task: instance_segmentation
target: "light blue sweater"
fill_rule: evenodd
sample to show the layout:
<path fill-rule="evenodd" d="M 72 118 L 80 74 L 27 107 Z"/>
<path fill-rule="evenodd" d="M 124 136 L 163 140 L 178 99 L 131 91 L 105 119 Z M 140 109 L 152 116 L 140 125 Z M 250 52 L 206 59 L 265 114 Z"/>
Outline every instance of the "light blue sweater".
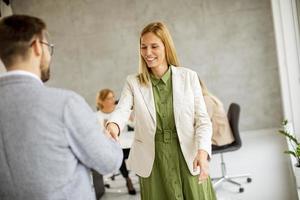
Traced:
<path fill-rule="evenodd" d="M 90 167 L 102 174 L 110 173 L 118 169 L 121 164 L 123 154 L 119 144 L 108 138 L 104 135 L 101 127 L 98 123 L 95 115 L 83 98 L 73 92 L 64 90 L 46 87 L 37 80 L 29 76 L 17 75 L 9 75 L 11 76 L 0 77 L 0 200 L 95 200 L 95 195 L 91 184 Z"/>

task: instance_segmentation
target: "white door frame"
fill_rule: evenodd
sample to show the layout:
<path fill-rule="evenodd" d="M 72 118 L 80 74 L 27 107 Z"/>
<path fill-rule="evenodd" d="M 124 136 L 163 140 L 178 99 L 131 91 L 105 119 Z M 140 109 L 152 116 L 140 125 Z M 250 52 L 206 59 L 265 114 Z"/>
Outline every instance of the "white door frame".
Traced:
<path fill-rule="evenodd" d="M 284 115 L 284 117 L 290 121 L 294 131 L 295 135 L 300 139 L 300 55 L 299 28 L 298 21 L 296 4 L 296 0 L 271 0 L 272 6 L 273 18 L 277 52 L 278 63 L 280 79 L 281 91 Z"/>

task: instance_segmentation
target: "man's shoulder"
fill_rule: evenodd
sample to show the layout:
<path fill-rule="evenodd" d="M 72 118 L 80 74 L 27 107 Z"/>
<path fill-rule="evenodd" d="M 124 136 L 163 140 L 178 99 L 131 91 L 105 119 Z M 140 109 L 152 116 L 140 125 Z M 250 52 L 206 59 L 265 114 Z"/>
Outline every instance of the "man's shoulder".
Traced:
<path fill-rule="evenodd" d="M 83 97 L 74 91 L 66 89 L 53 87 L 45 87 L 45 92 L 49 98 L 53 98 L 66 99 L 71 99 L 69 98 L 78 99 L 83 99 Z"/>

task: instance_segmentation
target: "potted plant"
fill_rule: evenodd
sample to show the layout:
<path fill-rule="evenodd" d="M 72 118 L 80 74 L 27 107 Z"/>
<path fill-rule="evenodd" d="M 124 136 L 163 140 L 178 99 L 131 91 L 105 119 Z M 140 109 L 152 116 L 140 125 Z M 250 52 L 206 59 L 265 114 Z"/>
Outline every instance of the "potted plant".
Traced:
<path fill-rule="evenodd" d="M 279 133 L 287 137 L 288 141 L 290 145 L 290 150 L 284 151 L 284 153 L 292 155 L 294 158 L 295 156 L 296 161 L 294 173 L 295 173 L 296 181 L 297 185 L 300 185 L 300 144 L 298 140 L 291 132 L 291 128 L 289 125 L 288 120 L 283 120 L 281 130 L 280 128 Z"/>

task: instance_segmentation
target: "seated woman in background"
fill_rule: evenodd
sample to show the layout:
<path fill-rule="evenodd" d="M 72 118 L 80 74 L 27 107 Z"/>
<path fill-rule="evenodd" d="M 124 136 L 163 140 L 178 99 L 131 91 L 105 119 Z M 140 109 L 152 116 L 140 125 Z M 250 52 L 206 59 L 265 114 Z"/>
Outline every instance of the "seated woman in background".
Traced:
<path fill-rule="evenodd" d="M 206 105 L 208 113 L 212 123 L 213 133 L 212 140 L 212 144 L 216 146 L 220 146 L 232 143 L 234 140 L 233 136 L 225 110 L 221 101 L 216 97 L 210 93 L 204 83 L 200 79 L 200 86 L 201 84 L 202 91 Z"/>
<path fill-rule="evenodd" d="M 100 91 L 99 91 L 96 98 L 97 115 L 98 117 L 99 123 L 104 127 L 111 114 L 114 110 L 116 101 L 115 100 L 115 96 L 113 91 L 109 89 L 104 89 Z M 129 194 L 134 195 L 136 194 L 136 190 L 133 186 L 131 179 L 129 177 L 129 173 L 126 166 L 125 161 L 128 157 L 130 149 L 128 148 L 122 150 L 124 155 L 122 164 L 120 168 L 120 171 L 123 177 L 125 178 L 128 191 Z"/>

